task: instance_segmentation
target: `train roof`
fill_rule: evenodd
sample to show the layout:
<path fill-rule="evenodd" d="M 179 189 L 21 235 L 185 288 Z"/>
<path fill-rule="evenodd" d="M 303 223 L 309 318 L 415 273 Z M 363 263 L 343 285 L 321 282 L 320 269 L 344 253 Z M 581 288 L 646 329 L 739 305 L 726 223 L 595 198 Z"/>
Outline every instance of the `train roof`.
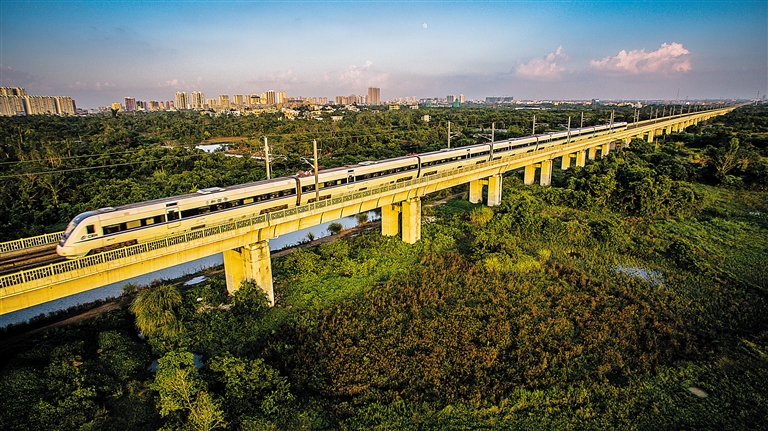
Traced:
<path fill-rule="evenodd" d="M 182 195 L 178 195 L 150 200 L 127 204 L 114 207 L 108 207 L 100 209 L 101 212 L 116 211 L 126 210 L 150 205 L 167 203 L 194 198 L 203 195 L 211 194 L 226 191 L 232 191 L 259 185 L 265 185 L 278 184 L 287 180 L 293 181 L 293 177 L 281 177 L 277 178 L 222 187 L 212 187 L 199 190 L 195 192 Z"/>

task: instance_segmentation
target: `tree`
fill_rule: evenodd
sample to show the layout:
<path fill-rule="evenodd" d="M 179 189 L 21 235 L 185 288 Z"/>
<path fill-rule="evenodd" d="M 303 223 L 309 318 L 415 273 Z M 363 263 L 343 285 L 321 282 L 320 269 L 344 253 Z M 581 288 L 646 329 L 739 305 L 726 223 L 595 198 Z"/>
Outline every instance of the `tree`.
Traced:
<path fill-rule="evenodd" d="M 207 386 L 200 375 L 194 363 L 194 357 L 192 353 L 181 350 L 174 350 L 159 359 L 157 373 L 151 387 L 159 393 L 158 406 L 161 417 L 168 417 L 172 425 L 182 424 L 184 428 L 196 430 L 208 430 L 227 427 L 220 401 L 207 392 Z"/>
<path fill-rule="evenodd" d="M 171 285 L 163 284 L 157 287 L 146 289 L 140 292 L 134 301 L 129 307 L 130 312 L 135 315 L 135 322 L 138 329 L 147 337 L 158 337 L 162 339 L 172 339 L 177 337 L 181 331 L 182 327 L 173 309 L 181 304 L 182 300 L 181 294 Z"/>
<path fill-rule="evenodd" d="M 327 228 L 328 232 L 332 235 L 336 235 L 340 233 L 343 229 L 343 225 L 342 224 L 337 222 L 334 222 L 329 224 Z"/>
<path fill-rule="evenodd" d="M 715 168 L 717 177 L 722 179 L 734 168 L 739 164 L 739 139 L 734 137 L 730 139 L 729 143 L 725 146 L 713 151 L 713 155 L 711 161 L 712 166 Z"/>
<path fill-rule="evenodd" d="M 265 420 L 276 421 L 281 411 L 285 411 L 287 406 L 293 402 L 294 397 L 290 392 L 290 385 L 285 377 L 280 376 L 279 372 L 259 358 L 252 360 L 236 357 L 228 354 L 220 357 L 213 358 L 209 365 L 210 369 L 217 373 L 219 380 L 225 385 L 225 404 L 228 414 L 242 426 L 244 421 Z"/>

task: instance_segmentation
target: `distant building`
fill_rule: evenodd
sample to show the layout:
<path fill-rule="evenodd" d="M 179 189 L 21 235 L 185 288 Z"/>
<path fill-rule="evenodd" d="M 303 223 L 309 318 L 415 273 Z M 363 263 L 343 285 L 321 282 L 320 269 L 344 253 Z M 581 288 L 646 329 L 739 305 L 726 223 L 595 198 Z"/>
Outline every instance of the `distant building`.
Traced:
<path fill-rule="evenodd" d="M 237 94 L 233 95 L 233 103 L 234 105 L 239 107 L 244 105 L 244 96 L 240 94 Z"/>
<path fill-rule="evenodd" d="M 192 92 L 190 101 L 191 109 L 200 110 L 205 109 L 205 97 L 203 92 Z"/>
<path fill-rule="evenodd" d="M 189 93 L 184 92 L 175 92 L 175 107 L 180 110 L 185 109 L 190 109 Z"/>
<path fill-rule="evenodd" d="M 501 97 L 496 96 L 492 97 L 486 97 L 485 102 L 486 103 L 492 104 L 503 103 L 513 103 L 514 101 L 514 97 L 510 96 L 503 96 Z"/>
<path fill-rule="evenodd" d="M 230 100 L 229 95 L 220 95 L 219 98 L 219 108 L 223 110 L 228 110 L 230 107 Z"/>
<path fill-rule="evenodd" d="M 132 112 L 137 110 L 137 106 L 136 103 L 135 98 L 131 97 L 125 97 L 124 100 L 124 107 L 126 112 Z"/>
<path fill-rule="evenodd" d="M 456 99 L 456 95 L 451 95 L 453 94 L 446 96 L 446 102 L 450 104 L 453 104 Z"/>
<path fill-rule="evenodd" d="M 459 102 L 463 104 L 464 102 L 465 104 L 465 96 L 464 94 L 460 94 L 459 97 Z"/>
<path fill-rule="evenodd" d="M 0 87 L 0 116 L 31 115 L 75 115 L 76 111 L 76 107 L 74 101 L 68 96 L 44 96 L 28 95 L 24 88 L 16 87 Z"/>
<path fill-rule="evenodd" d="M 0 96 L 27 96 L 27 92 L 24 88 L 16 87 L 0 87 Z"/>
<path fill-rule="evenodd" d="M 380 96 L 380 88 L 372 87 L 368 87 L 368 91 L 366 101 L 368 105 L 378 105 L 381 103 Z"/>

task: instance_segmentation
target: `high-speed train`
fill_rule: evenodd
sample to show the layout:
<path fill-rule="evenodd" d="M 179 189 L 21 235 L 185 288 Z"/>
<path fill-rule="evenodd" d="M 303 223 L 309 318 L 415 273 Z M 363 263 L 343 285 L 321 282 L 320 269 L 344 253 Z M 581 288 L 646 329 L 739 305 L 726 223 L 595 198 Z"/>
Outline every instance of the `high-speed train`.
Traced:
<path fill-rule="evenodd" d="M 362 162 L 353 165 L 323 170 L 318 173 L 317 183 L 319 191 L 315 191 L 315 177 L 298 175 L 225 187 L 213 187 L 199 190 L 195 193 L 100 209 L 79 214 L 68 225 L 56 249 L 58 254 L 70 258 L 77 258 L 85 255 L 148 241 L 173 234 L 308 204 L 340 195 L 441 173 L 445 171 L 488 162 L 573 141 L 626 129 L 627 123 L 622 122 L 536 135 L 383 160 Z"/>

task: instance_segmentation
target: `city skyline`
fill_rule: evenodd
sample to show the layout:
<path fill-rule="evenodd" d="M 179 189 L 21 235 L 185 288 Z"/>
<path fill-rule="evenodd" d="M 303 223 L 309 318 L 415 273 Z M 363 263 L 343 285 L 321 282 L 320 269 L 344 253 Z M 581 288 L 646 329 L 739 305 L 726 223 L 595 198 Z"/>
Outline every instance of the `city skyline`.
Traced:
<path fill-rule="evenodd" d="M 683 99 L 753 98 L 766 94 L 768 79 L 768 5 L 758 1 L 712 2 L 669 1 L 635 2 L 461 2 L 350 2 L 330 1 L 284 2 L 85 2 L 3 1 L 0 5 L 0 86 L 23 87 L 33 94 L 67 94 L 82 108 L 107 106 L 128 96 L 141 100 L 172 100 L 175 92 L 245 95 L 279 89 L 292 96 L 321 97 L 366 93 L 368 87 L 381 88 L 381 101 L 408 96 L 427 98 L 463 93 L 467 100 L 514 95 L 516 99 L 676 99 Z"/>

